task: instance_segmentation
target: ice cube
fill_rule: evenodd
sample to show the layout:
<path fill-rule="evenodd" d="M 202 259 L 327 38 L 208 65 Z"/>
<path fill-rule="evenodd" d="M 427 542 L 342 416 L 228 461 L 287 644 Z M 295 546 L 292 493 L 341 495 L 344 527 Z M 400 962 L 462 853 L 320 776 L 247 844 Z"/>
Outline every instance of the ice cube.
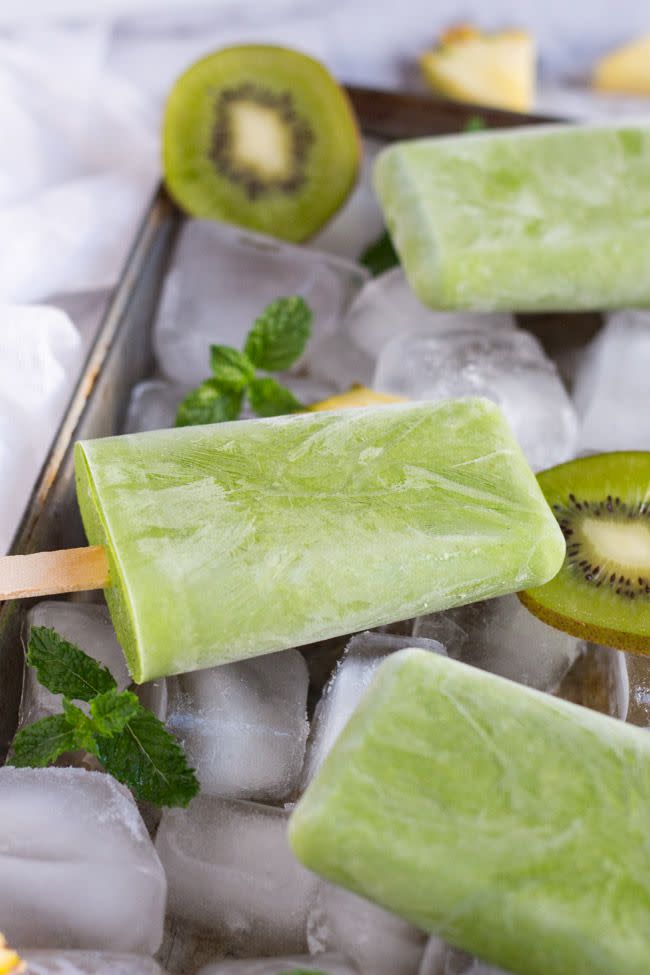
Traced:
<path fill-rule="evenodd" d="M 626 717 L 627 721 L 642 727 L 650 727 L 650 656 L 644 654 L 624 653 L 618 653 L 624 660 L 629 690 L 628 708 Z M 614 654 L 618 652 L 610 651 Z"/>
<path fill-rule="evenodd" d="M 338 388 L 337 384 L 310 376 L 296 376 L 292 374 L 282 374 L 278 379 L 289 388 L 300 402 L 307 406 L 329 398 L 337 392 Z"/>
<path fill-rule="evenodd" d="M 82 361 L 82 346 L 78 333 L 69 318 L 58 309 L 44 306 L 30 306 L 0 305 L 0 460 L 3 476 L 0 491 L 0 552 L 6 551 L 11 542 L 19 519 L 69 399 Z"/>
<path fill-rule="evenodd" d="M 417 975 L 426 942 L 426 935 L 402 919 L 349 891 L 322 881 L 308 919 L 308 940 L 311 953 L 327 950 L 340 951 L 354 962 L 362 973 L 377 975 Z"/>
<path fill-rule="evenodd" d="M 59 951 L 22 949 L 18 952 L 27 965 L 27 975 L 164 975 L 162 969 L 153 959 L 140 954 L 70 950 L 72 951 Z"/>
<path fill-rule="evenodd" d="M 120 690 L 126 689 L 131 682 L 122 650 L 117 640 L 107 607 L 103 605 L 48 600 L 37 604 L 29 613 L 27 619 L 27 641 L 33 627 L 47 627 L 55 630 L 65 639 L 76 645 L 109 669 L 115 679 Z M 20 726 L 53 714 L 60 713 L 62 709 L 62 696 L 53 694 L 39 683 L 34 669 L 26 666 L 20 710 Z"/>
<path fill-rule="evenodd" d="M 344 320 L 343 327 L 353 342 L 370 357 L 376 361 L 383 347 L 393 338 L 410 334 L 435 335 L 457 330 L 466 330 L 490 332 L 497 329 L 515 329 L 514 317 L 509 314 L 470 312 L 454 312 L 434 311 L 421 303 L 412 290 L 401 268 L 394 268 L 367 282 L 353 301 Z"/>
<path fill-rule="evenodd" d="M 384 347 L 379 357 L 373 384 L 377 390 L 422 400 L 436 400 L 469 396 L 483 396 L 496 402 L 502 409 L 532 467 L 540 469 L 557 464 L 574 455 L 577 435 L 577 422 L 574 409 L 553 362 L 546 357 L 539 342 L 532 334 L 521 330 L 495 329 L 488 333 L 472 330 L 454 330 L 438 335 L 397 337 Z"/>
<path fill-rule="evenodd" d="M 338 325 L 352 296 L 368 277 L 364 269 L 349 262 L 223 224 L 207 221 L 191 220 L 182 229 L 164 286 L 155 326 L 154 345 L 160 367 L 167 377 L 181 384 L 196 385 L 209 375 L 209 348 L 211 344 L 224 344 L 241 348 L 254 321 L 269 303 L 279 297 L 301 294 L 314 312 L 313 335 L 319 337 L 332 333 Z"/>
<path fill-rule="evenodd" d="M 648 379 L 650 372 L 650 311 L 626 310 L 608 316 L 606 324 L 586 349 L 577 373 L 574 389 L 574 397 L 580 421 L 579 436 L 580 451 L 650 450 L 650 414 L 647 409 Z"/>
<path fill-rule="evenodd" d="M 615 718 L 626 720 L 631 699 L 631 687 L 626 664 L 626 654 L 603 646 L 587 644 L 585 652 L 578 657 L 556 690 L 557 695 L 576 704 L 596 710 Z"/>
<path fill-rule="evenodd" d="M 190 764 L 196 768 L 202 790 L 205 794 L 233 798 L 277 801 L 287 799 L 296 789 L 304 758 L 308 729 L 306 706 L 309 680 L 306 662 L 297 650 L 288 650 L 171 678 L 168 683 L 169 693 L 168 727 L 182 742 Z"/>
<path fill-rule="evenodd" d="M 186 810 L 174 809 L 164 811 L 155 845 L 166 871 L 169 885 L 168 909 L 175 919 L 206 930 L 221 943 L 225 951 L 246 956 L 300 952 L 305 950 L 307 914 L 316 891 L 317 879 L 296 861 L 289 847 L 287 837 L 288 812 L 282 809 L 250 802 L 199 795 Z"/>
<path fill-rule="evenodd" d="M 151 954 L 157 950 L 161 940 L 165 906 L 166 884 L 164 872 L 133 799 L 111 776 L 77 769 L 50 768 L 38 769 L 4 767 L 0 771 L 0 915 L 4 935 L 10 944 L 41 948 L 91 949 Z"/>
<path fill-rule="evenodd" d="M 376 139 L 364 138 L 363 143 L 363 154 L 362 167 L 358 183 L 343 206 L 328 223 L 324 229 L 309 242 L 310 247 L 351 259 L 359 258 L 365 250 L 379 238 L 384 229 L 384 218 L 372 185 L 372 170 L 375 158 L 384 146 L 384 142 Z"/>
<path fill-rule="evenodd" d="M 131 392 L 124 428 L 124 433 L 135 433 L 174 427 L 178 406 L 189 390 L 188 386 L 182 386 L 163 379 L 150 379 L 137 384 Z"/>
<path fill-rule="evenodd" d="M 368 631 L 352 636 L 316 707 L 302 778 L 303 787 L 307 784 L 317 771 L 355 709 L 379 665 L 388 654 L 407 647 L 417 647 L 444 654 L 446 649 L 440 642 L 431 639 Z"/>
<path fill-rule="evenodd" d="M 308 956 L 291 956 L 242 960 L 226 960 L 214 962 L 200 969 L 197 975 L 292 975 L 292 973 L 315 973 L 315 975 L 358 975 L 358 969 L 354 967 L 341 955 L 328 953 L 315 958 Z"/>
<path fill-rule="evenodd" d="M 347 391 L 354 383 L 370 387 L 374 371 L 374 360 L 352 342 L 346 332 L 339 328 L 336 332 L 313 340 L 308 347 L 307 364 L 311 376 L 330 384 L 339 392 Z"/>
<path fill-rule="evenodd" d="M 508 973 L 494 967 L 468 954 L 446 944 L 435 936 L 429 939 L 418 975 L 508 975 Z"/>
<path fill-rule="evenodd" d="M 451 657 L 482 669 L 541 690 L 550 691 L 555 690 L 578 656 L 587 647 L 583 642 L 542 622 L 525 608 L 514 594 L 471 604 L 418 618 L 414 627 L 414 633 L 419 636 L 437 640 L 443 643 Z"/>

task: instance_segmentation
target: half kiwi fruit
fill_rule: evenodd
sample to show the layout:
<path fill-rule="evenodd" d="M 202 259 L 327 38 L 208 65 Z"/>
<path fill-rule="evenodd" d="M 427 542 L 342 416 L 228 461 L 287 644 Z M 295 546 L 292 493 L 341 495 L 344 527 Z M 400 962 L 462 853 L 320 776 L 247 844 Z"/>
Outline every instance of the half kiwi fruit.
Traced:
<path fill-rule="evenodd" d="M 545 622 L 585 640 L 624 650 L 650 653 L 650 452 L 616 452 L 585 457 L 558 466 L 538 474 L 539 484 L 561 527 L 567 543 L 566 559 L 558 575 L 545 585 L 519 594 L 521 600 L 529 610 Z"/>
<path fill-rule="evenodd" d="M 294 242 L 308 238 L 321 228 L 347 198 L 358 176 L 361 144 L 356 120 L 347 96 L 323 65 L 302 53 L 281 47 L 252 45 L 225 48 L 199 60 L 176 81 L 166 104 L 163 125 L 163 169 L 167 188 L 180 207 L 193 216 L 226 221 Z"/>

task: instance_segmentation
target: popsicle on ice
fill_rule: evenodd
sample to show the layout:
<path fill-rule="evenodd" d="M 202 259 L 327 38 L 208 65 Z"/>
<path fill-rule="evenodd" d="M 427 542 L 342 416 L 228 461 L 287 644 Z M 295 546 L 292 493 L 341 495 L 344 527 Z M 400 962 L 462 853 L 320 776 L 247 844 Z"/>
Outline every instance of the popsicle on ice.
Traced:
<path fill-rule="evenodd" d="M 564 539 L 501 412 L 487 400 L 469 399 L 390 406 L 175 429 L 84 442 L 77 445 L 78 498 L 89 543 L 106 547 L 111 578 L 105 595 L 134 680 L 141 681 L 291 647 L 543 583 L 557 572 L 564 557 Z"/>
<path fill-rule="evenodd" d="M 371 899 L 451 943 L 518 975 L 645 975 L 650 955 L 650 846 L 647 841 L 650 800 L 650 737 L 645 731 L 439 655 L 406 648 L 383 663 L 361 703 L 292 816 L 289 839 L 298 858 L 312 870 Z"/>
<path fill-rule="evenodd" d="M 384 150 L 375 164 L 375 184 L 385 216 L 411 286 L 423 302 L 437 308 L 469 308 L 487 310 L 589 309 L 636 306 L 650 304 L 650 279 L 646 273 L 650 258 L 650 123 L 547 126 L 439 137 L 398 143 Z"/>

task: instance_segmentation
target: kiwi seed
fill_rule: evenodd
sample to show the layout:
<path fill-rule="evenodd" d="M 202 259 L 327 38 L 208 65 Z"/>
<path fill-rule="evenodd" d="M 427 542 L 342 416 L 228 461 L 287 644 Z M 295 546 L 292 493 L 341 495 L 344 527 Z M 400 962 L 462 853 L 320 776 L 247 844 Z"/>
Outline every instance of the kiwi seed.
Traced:
<path fill-rule="evenodd" d="M 252 83 L 244 83 L 236 88 L 224 89 L 219 95 L 216 106 L 216 117 L 210 156 L 219 172 L 228 179 L 242 187 L 251 201 L 274 192 L 280 192 L 290 195 L 300 189 L 306 181 L 306 166 L 309 149 L 315 138 L 313 130 L 308 123 L 297 114 L 291 94 L 287 92 L 276 95 Z M 291 152 L 286 155 L 282 166 L 275 169 L 264 159 L 237 158 L 233 115 L 239 110 L 253 110 L 256 105 L 270 117 L 274 113 L 277 117 L 276 124 L 288 130 L 288 138 L 291 142 Z"/>

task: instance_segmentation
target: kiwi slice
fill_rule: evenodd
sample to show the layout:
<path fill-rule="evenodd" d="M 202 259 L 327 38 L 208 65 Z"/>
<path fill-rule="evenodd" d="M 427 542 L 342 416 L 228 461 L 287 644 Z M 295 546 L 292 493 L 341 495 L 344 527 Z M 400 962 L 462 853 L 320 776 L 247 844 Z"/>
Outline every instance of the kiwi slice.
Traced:
<path fill-rule="evenodd" d="M 275 46 L 250 45 L 225 48 L 199 60 L 176 81 L 166 104 L 163 125 L 163 170 L 168 191 L 181 207 L 193 216 L 227 221 L 291 241 L 301 241 L 316 233 L 343 203 L 353 187 L 359 171 L 361 144 L 356 120 L 347 96 L 322 64 L 297 51 Z"/>
<path fill-rule="evenodd" d="M 588 641 L 620 649 L 650 653 L 650 452 L 617 452 L 584 457 L 558 466 L 538 474 L 539 484 L 560 525 L 567 543 L 567 554 L 560 572 L 546 585 L 518 594 L 525 606 L 545 622 Z"/>

